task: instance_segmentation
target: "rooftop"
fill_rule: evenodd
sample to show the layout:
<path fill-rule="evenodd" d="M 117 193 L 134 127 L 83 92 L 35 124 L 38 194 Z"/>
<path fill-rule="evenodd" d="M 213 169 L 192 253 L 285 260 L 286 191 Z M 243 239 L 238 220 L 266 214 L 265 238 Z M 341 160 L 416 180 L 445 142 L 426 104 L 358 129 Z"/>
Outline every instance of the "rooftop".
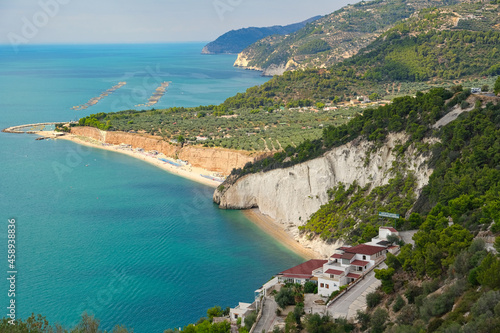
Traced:
<path fill-rule="evenodd" d="M 337 275 L 341 275 L 345 272 L 344 271 L 329 269 L 324 273 L 328 274 Z"/>
<path fill-rule="evenodd" d="M 296 278 L 308 278 L 312 277 L 312 272 L 317 269 L 322 267 L 325 263 L 329 262 L 327 260 L 313 259 L 306 262 L 286 270 L 280 273 L 281 274 L 287 277 Z"/>
<path fill-rule="evenodd" d="M 354 257 L 355 257 L 355 253 L 346 253 L 348 252 L 344 253 L 345 254 L 341 255 L 341 259 L 345 259 L 350 260 Z"/>
<path fill-rule="evenodd" d="M 386 229 L 392 232 L 398 232 L 395 228 L 391 227 L 380 227 L 380 229 Z"/>
<path fill-rule="evenodd" d="M 375 246 L 363 244 L 361 244 L 347 249 L 344 251 L 351 253 L 357 254 L 372 255 L 381 252 L 386 249 L 384 248 L 386 247 Z"/>
<path fill-rule="evenodd" d="M 369 262 L 360 260 L 356 260 L 352 262 L 351 265 L 363 267 L 367 265 L 368 263 L 369 265 Z"/>
<path fill-rule="evenodd" d="M 347 277 L 356 279 L 360 277 L 360 275 L 358 274 L 350 273 L 346 275 L 348 276 Z"/>

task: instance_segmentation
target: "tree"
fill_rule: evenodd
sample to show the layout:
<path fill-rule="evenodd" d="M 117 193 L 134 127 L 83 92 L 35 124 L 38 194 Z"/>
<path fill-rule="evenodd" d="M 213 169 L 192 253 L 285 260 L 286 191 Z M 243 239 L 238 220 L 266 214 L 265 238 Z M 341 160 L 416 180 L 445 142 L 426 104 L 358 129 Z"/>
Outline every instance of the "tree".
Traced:
<path fill-rule="evenodd" d="M 386 293 L 388 294 L 392 292 L 394 288 L 394 283 L 392 279 L 392 275 L 393 276 L 395 272 L 394 268 L 389 268 L 387 269 L 375 269 L 375 277 L 380 280 L 381 280 L 382 284 L 382 290 Z"/>
<path fill-rule="evenodd" d="M 500 92 L 500 76 L 499 76 L 496 81 L 494 87 L 494 92 L 495 94 L 499 94 Z"/>
<path fill-rule="evenodd" d="M 488 92 L 489 90 L 489 86 L 488 85 L 484 85 L 481 87 L 481 91 L 484 92 Z"/>
<path fill-rule="evenodd" d="M 373 308 L 379 304 L 382 298 L 380 294 L 377 292 L 372 292 L 367 294 L 366 299 L 367 305 L 369 308 Z"/>
<path fill-rule="evenodd" d="M 256 321 L 257 319 L 257 313 L 254 311 L 247 315 L 244 320 L 245 326 L 245 327 L 250 330 L 250 329 Z"/>
<path fill-rule="evenodd" d="M 372 101 L 378 100 L 379 96 L 377 93 L 373 93 L 369 95 L 369 99 Z"/>
<path fill-rule="evenodd" d="M 370 321 L 372 328 L 372 332 L 377 333 L 382 333 L 385 329 L 385 324 L 388 318 L 388 314 L 387 311 L 381 308 L 377 308 L 373 314 Z"/>
<path fill-rule="evenodd" d="M 400 311 L 406 304 L 406 303 L 402 297 L 400 296 L 402 295 L 398 295 L 393 305 L 393 311 L 396 312 Z"/>
<path fill-rule="evenodd" d="M 291 288 L 282 287 L 280 291 L 276 294 L 275 299 L 276 302 L 280 308 L 284 309 L 289 305 L 294 305 L 295 303 L 295 299 L 294 294 Z"/>
<path fill-rule="evenodd" d="M 317 293 L 317 284 L 314 283 L 310 281 L 307 281 L 304 285 L 304 293 Z"/>
<path fill-rule="evenodd" d="M 222 308 L 219 306 L 215 306 L 213 307 L 208 309 L 207 311 L 207 315 L 210 322 L 212 322 L 214 317 L 221 317 L 223 314 Z"/>

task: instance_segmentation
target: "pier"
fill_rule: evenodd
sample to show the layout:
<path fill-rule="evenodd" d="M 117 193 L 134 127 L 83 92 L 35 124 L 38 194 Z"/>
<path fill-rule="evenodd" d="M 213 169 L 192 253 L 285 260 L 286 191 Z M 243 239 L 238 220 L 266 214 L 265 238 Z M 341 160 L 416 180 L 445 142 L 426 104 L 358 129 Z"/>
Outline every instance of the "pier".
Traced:
<path fill-rule="evenodd" d="M 68 121 L 63 121 L 65 122 L 50 122 L 31 124 L 20 125 L 7 128 L 2 130 L 1 132 L 9 133 L 26 134 L 33 134 L 36 132 L 43 131 L 44 127 L 63 123 L 68 123 Z M 26 129 L 24 128 L 30 128 L 30 130 L 23 130 L 21 129 Z"/>

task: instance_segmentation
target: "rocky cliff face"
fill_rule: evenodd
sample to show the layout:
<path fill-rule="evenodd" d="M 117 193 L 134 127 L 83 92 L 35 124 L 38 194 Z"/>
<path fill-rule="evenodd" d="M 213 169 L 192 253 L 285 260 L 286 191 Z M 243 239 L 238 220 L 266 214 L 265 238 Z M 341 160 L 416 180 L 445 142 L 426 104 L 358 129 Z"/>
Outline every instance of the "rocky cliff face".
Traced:
<path fill-rule="evenodd" d="M 97 141 L 114 145 L 125 144 L 131 145 L 134 148 L 142 148 L 146 150 L 155 150 L 169 157 L 185 160 L 195 167 L 200 167 L 215 172 L 219 172 L 225 175 L 229 174 L 233 168 L 241 168 L 247 163 L 262 158 L 265 154 L 257 153 L 252 153 L 244 151 L 238 151 L 219 148 L 208 148 L 196 146 L 185 146 L 182 148 L 165 141 L 158 137 L 120 132 L 108 132 L 90 127 L 74 127 L 70 129 L 72 134 L 91 138 Z"/>
<path fill-rule="evenodd" d="M 242 209 L 258 207 L 261 212 L 269 216 L 285 226 L 300 242 L 312 247 L 319 252 L 324 252 L 321 242 L 308 241 L 299 237 L 298 226 L 304 225 L 312 214 L 318 210 L 320 206 L 328 202 L 327 190 L 332 188 L 340 182 L 351 185 L 355 180 L 362 187 L 370 183 L 374 187 L 387 184 L 390 178 L 390 170 L 396 158 L 393 153 L 395 145 L 405 141 L 406 137 L 402 134 L 394 134 L 389 136 L 387 144 L 368 155 L 373 146 L 368 141 L 355 141 L 334 149 L 319 158 L 285 169 L 279 169 L 263 173 L 247 175 L 238 180 L 232 185 L 226 185 L 222 191 L 216 190 L 214 194 L 214 201 L 223 209 Z M 426 184 L 432 171 L 428 168 L 425 157 L 420 155 L 415 156 L 415 152 L 410 148 L 406 155 L 408 169 L 415 171 L 417 177 L 418 191 Z"/>

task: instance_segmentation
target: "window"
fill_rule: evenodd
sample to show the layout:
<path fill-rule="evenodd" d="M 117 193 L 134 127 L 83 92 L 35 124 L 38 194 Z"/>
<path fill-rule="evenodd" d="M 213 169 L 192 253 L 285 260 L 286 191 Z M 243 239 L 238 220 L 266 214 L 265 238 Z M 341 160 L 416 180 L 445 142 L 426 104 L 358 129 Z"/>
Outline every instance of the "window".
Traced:
<path fill-rule="evenodd" d="M 329 289 L 329 285 L 327 283 L 325 286 L 326 289 Z"/>
<path fill-rule="evenodd" d="M 362 256 L 363 260 L 366 260 L 366 255 L 364 255 Z"/>
<path fill-rule="evenodd" d="M 320 287 L 323 288 L 324 287 L 324 283 L 320 283 Z"/>
<path fill-rule="evenodd" d="M 359 271 L 362 271 L 363 268 L 361 267 L 357 267 L 358 272 Z"/>

